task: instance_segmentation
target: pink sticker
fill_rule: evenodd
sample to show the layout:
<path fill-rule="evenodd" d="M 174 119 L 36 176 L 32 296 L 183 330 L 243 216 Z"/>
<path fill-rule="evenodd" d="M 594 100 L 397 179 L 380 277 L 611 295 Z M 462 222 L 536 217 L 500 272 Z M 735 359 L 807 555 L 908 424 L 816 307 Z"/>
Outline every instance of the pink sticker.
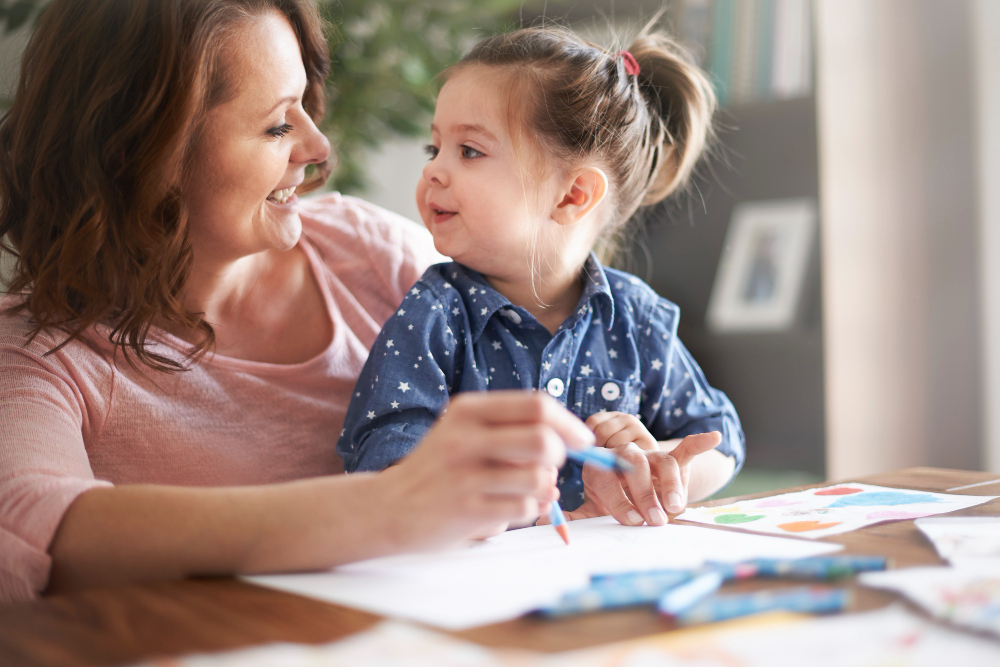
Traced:
<path fill-rule="evenodd" d="M 880 510 L 867 515 L 866 519 L 889 520 L 906 520 L 920 518 L 934 514 L 934 512 L 909 512 L 897 510 Z"/>
<path fill-rule="evenodd" d="M 832 488 L 822 489 L 815 492 L 814 495 L 821 496 L 832 496 L 847 495 L 862 492 L 862 489 L 847 487 L 834 487 Z"/>

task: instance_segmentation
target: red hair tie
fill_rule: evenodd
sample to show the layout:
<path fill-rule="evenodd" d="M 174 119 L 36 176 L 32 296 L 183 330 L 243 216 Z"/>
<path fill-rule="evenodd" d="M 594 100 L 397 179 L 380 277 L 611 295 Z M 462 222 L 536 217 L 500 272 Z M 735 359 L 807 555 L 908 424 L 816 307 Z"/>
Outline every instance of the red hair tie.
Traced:
<path fill-rule="evenodd" d="M 628 50 L 623 50 L 616 52 L 615 57 L 621 57 L 624 63 L 624 67 L 627 74 L 635 76 L 640 73 L 640 68 L 638 63 L 632 54 Z"/>

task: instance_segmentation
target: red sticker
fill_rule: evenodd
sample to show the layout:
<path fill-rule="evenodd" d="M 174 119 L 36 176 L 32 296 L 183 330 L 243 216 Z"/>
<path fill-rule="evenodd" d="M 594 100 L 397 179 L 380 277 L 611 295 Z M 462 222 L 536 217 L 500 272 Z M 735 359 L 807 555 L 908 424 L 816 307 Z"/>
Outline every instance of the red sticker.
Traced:
<path fill-rule="evenodd" d="M 835 496 L 848 495 L 864 491 L 861 489 L 846 487 L 835 487 L 821 490 L 815 492 L 814 495 L 821 496 Z"/>

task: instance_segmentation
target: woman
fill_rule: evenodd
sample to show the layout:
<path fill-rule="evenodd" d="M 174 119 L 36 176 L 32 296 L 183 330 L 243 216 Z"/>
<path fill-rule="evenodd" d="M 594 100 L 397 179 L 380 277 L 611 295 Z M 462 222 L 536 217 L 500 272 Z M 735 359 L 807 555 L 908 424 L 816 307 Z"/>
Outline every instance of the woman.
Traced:
<path fill-rule="evenodd" d="M 313 123 L 321 117 L 328 56 L 317 13 L 310 0 L 56 0 L 46 11 L 25 53 L 15 104 L 0 125 L 0 231 L 19 258 L 0 321 L 0 600 L 27 599 L 42 592 L 205 574 L 313 569 L 485 535 L 538 513 L 556 497 L 554 472 L 568 447 L 588 446 L 594 436 L 581 422 L 538 393 L 459 396 L 411 456 L 380 475 L 339 476 L 333 449 L 355 381 L 378 329 L 434 256 L 425 232 L 359 200 L 333 195 L 306 202 L 297 196 L 320 185 L 328 173 L 329 144 Z M 688 466 L 682 460 L 674 478 L 659 481 L 661 491 L 682 489 Z M 595 496 L 627 503 L 620 486 L 603 481 Z M 654 483 L 647 474 L 631 490 Z"/>

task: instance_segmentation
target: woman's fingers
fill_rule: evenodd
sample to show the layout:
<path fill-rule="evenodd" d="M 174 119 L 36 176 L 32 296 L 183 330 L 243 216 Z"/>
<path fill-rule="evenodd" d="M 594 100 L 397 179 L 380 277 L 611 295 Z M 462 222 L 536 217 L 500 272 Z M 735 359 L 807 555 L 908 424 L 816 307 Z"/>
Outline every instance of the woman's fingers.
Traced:
<path fill-rule="evenodd" d="M 541 392 L 511 391 L 471 392 L 458 395 L 450 402 L 449 413 L 458 410 L 460 418 L 472 420 L 488 425 L 545 424 L 554 430 L 570 448 L 581 449 L 594 445 L 594 435 L 586 425 L 551 397 Z"/>

